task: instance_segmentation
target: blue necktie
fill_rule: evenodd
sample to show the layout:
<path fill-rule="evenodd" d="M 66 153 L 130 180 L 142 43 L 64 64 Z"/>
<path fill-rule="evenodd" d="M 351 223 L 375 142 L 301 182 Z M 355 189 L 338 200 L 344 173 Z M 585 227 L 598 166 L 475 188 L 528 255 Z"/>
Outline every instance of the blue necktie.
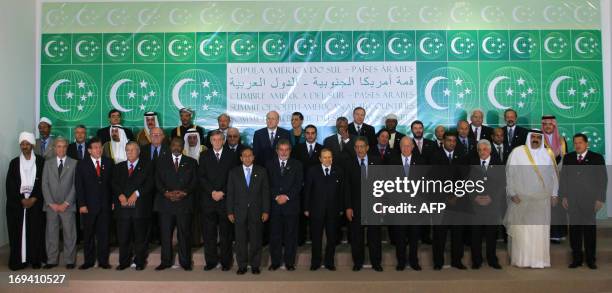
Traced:
<path fill-rule="evenodd" d="M 409 175 L 409 171 L 410 165 L 408 161 L 408 158 L 405 158 L 403 169 L 404 169 L 404 174 L 407 178 Z"/>
<path fill-rule="evenodd" d="M 251 172 L 251 168 L 246 168 L 246 183 L 247 187 L 250 187 Z"/>
<path fill-rule="evenodd" d="M 78 150 L 78 158 L 79 160 L 83 159 L 83 146 L 80 144 L 79 143 L 77 148 Z"/>

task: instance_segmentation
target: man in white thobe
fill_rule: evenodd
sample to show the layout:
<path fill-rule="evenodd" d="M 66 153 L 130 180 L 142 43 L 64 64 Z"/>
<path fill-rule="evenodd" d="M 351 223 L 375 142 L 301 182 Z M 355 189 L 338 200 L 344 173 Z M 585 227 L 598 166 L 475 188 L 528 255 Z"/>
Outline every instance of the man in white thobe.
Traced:
<path fill-rule="evenodd" d="M 543 268 L 550 266 L 549 238 L 551 213 L 551 206 L 557 204 L 558 180 L 557 168 L 554 155 L 550 149 L 544 147 L 543 136 L 540 131 L 534 130 L 527 135 L 526 145 L 515 148 L 509 156 L 506 169 L 508 205 L 505 222 L 509 241 L 508 245 L 511 259 L 511 264 L 518 267 Z"/>

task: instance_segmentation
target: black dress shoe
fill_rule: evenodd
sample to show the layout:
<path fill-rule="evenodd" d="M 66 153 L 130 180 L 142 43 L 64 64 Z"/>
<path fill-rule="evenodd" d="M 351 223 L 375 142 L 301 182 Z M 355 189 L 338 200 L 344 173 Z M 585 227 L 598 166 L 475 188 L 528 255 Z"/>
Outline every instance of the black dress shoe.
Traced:
<path fill-rule="evenodd" d="M 311 265 L 310 267 L 310 271 L 315 271 L 319 269 L 320 268 L 320 264 L 319 266 Z"/>
<path fill-rule="evenodd" d="M 205 270 L 203 271 L 208 271 L 212 270 L 216 268 L 217 264 L 208 264 L 206 265 L 205 265 L 203 269 Z"/>
<path fill-rule="evenodd" d="M 481 268 L 481 264 L 479 263 L 473 263 L 471 266 L 471 268 L 476 270 Z"/>
<path fill-rule="evenodd" d="M 503 268 L 498 264 L 500 263 L 492 263 L 488 265 L 490 266 L 489 267 L 493 268 L 494 269 L 499 270 Z"/>
<path fill-rule="evenodd" d="M 468 268 L 466 267 L 461 263 L 455 263 L 457 264 L 452 264 L 451 266 L 460 270 L 465 270 Z"/>
<path fill-rule="evenodd" d="M 380 265 L 373 265 L 372 268 L 377 272 L 381 272 L 383 271 L 383 267 Z"/>
<path fill-rule="evenodd" d="M 161 264 L 154 269 L 157 271 L 161 271 L 167 269 L 171 267 L 170 265 Z"/>
<path fill-rule="evenodd" d="M 439 271 L 442 270 L 442 265 L 434 265 L 433 269 L 434 267 L 434 271 L 435 270 Z"/>
<path fill-rule="evenodd" d="M 83 265 L 79 266 L 79 270 L 86 270 L 93 267 L 93 264 L 81 264 Z"/>
<path fill-rule="evenodd" d="M 275 271 L 279 269 L 280 267 L 280 265 L 272 264 L 274 265 L 270 265 L 268 268 L 269 271 Z"/>
<path fill-rule="evenodd" d="M 193 269 L 191 265 L 187 266 L 180 266 L 184 269 L 182 270 L 188 271 L 192 271 L 192 269 Z"/>
<path fill-rule="evenodd" d="M 142 265 L 138 265 L 134 268 L 138 271 L 140 271 L 144 270 L 145 267 Z"/>
<path fill-rule="evenodd" d="M 75 268 L 75 264 L 66 264 L 65 268 L 69 270 L 71 270 Z"/>
<path fill-rule="evenodd" d="M 286 269 L 289 271 L 295 271 L 295 266 L 291 265 L 287 266 L 286 265 Z"/>
<path fill-rule="evenodd" d="M 406 266 L 405 264 L 398 264 L 396 267 L 396 271 L 404 271 Z"/>
<path fill-rule="evenodd" d="M 567 267 L 571 269 L 577 268 L 583 265 L 582 264 L 582 263 L 577 262 L 573 262 Z"/>
<path fill-rule="evenodd" d="M 421 271 L 422 270 L 421 266 L 417 263 L 415 264 L 410 264 L 410 266 L 413 270 L 417 271 Z"/>
<path fill-rule="evenodd" d="M 597 265 L 594 263 L 587 263 L 587 267 L 592 270 L 596 270 L 597 269 Z"/>
<path fill-rule="evenodd" d="M 32 269 L 41 269 L 42 265 L 41 267 L 41 264 L 32 264 Z"/>
<path fill-rule="evenodd" d="M 325 268 L 329 270 L 330 271 L 336 271 L 336 267 L 333 265 L 325 265 Z"/>
<path fill-rule="evenodd" d="M 236 275 L 243 275 L 247 272 L 247 268 L 239 268 L 236 273 L 238 274 Z"/>
<path fill-rule="evenodd" d="M 222 271 L 229 271 L 230 269 L 230 267 L 228 266 L 222 266 Z"/>
<path fill-rule="evenodd" d="M 45 264 L 43 268 L 45 269 L 49 269 L 53 268 L 57 266 L 57 264 Z"/>
<path fill-rule="evenodd" d="M 257 275 L 261 273 L 261 272 L 259 268 L 252 268 L 252 274 L 253 274 Z"/>
<path fill-rule="evenodd" d="M 354 265 L 352 269 L 352 271 L 360 271 L 362 269 L 362 265 Z"/>
<path fill-rule="evenodd" d="M 111 264 L 101 264 L 100 266 L 100 264 L 97 266 L 103 269 L 110 269 L 113 268 L 109 265 Z"/>
<path fill-rule="evenodd" d="M 131 265 L 118 265 L 116 268 L 116 270 L 120 271 L 124 270 L 130 266 Z"/>

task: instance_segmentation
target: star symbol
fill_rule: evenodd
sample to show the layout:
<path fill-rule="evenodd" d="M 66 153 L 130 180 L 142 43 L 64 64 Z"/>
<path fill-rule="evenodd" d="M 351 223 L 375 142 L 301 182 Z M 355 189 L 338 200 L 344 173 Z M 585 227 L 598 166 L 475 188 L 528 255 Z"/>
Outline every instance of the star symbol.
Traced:
<path fill-rule="evenodd" d="M 136 94 L 133 90 L 129 92 L 128 95 L 129 99 L 134 99 Z"/>
<path fill-rule="evenodd" d="M 465 94 L 462 92 L 461 91 L 458 95 L 458 98 L 464 98 Z"/>
<path fill-rule="evenodd" d="M 523 92 L 519 95 L 521 95 L 521 98 L 526 98 L 527 97 L 527 93 L 525 92 Z"/>
<path fill-rule="evenodd" d="M 84 88 L 85 87 L 85 83 L 82 79 L 78 84 L 79 89 L 80 88 Z"/>
<path fill-rule="evenodd" d="M 83 101 L 86 101 L 87 97 L 84 95 L 83 95 L 79 98 Z"/>
<path fill-rule="evenodd" d="M 586 79 L 583 77 L 579 80 L 581 86 L 582 85 L 586 85 L 587 83 L 587 79 Z"/>
<path fill-rule="evenodd" d="M 583 95 L 583 97 L 587 98 L 589 95 L 589 93 L 588 92 L 584 92 Z"/>
<path fill-rule="evenodd" d="M 93 95 L 93 93 L 91 90 L 87 92 L 87 96 L 90 97 L 94 96 Z"/>
<path fill-rule="evenodd" d="M 522 108 L 526 105 L 522 102 L 519 102 L 518 105 L 519 108 Z"/>
<path fill-rule="evenodd" d="M 142 80 L 140 83 L 141 88 L 146 88 L 148 84 L 145 80 Z"/>
<path fill-rule="evenodd" d="M 459 108 L 457 109 L 462 108 L 462 104 L 461 103 L 457 103 L 456 106 L 456 108 Z"/>
<path fill-rule="evenodd" d="M 83 111 L 84 108 L 83 105 L 79 104 L 77 107 L 78 111 Z"/>
<path fill-rule="evenodd" d="M 454 79 L 455 85 L 459 86 L 462 85 L 463 81 L 462 79 L 458 78 L 455 80 Z"/>
<path fill-rule="evenodd" d="M 593 88 L 590 88 L 589 91 L 589 93 L 593 94 L 597 91 Z"/>
<path fill-rule="evenodd" d="M 202 107 L 203 110 L 205 111 L 209 109 L 208 105 L 206 104 L 205 103 Z"/>
<path fill-rule="evenodd" d="M 210 101 L 212 97 L 210 94 L 208 94 L 205 96 L 206 100 Z"/>
<path fill-rule="evenodd" d="M 451 92 L 448 88 L 443 91 L 445 97 L 446 96 L 450 96 Z"/>
<path fill-rule="evenodd" d="M 507 96 L 512 96 L 514 92 L 511 88 L 508 88 L 506 91 Z"/>
<path fill-rule="evenodd" d="M 519 86 L 520 84 L 521 86 L 525 84 L 525 80 L 521 77 L 517 80 Z"/>
<path fill-rule="evenodd" d="M 141 104 L 140 107 L 141 110 L 145 110 L 145 108 L 144 104 Z"/>
<path fill-rule="evenodd" d="M 74 95 L 75 94 L 70 91 L 66 93 L 66 97 L 69 99 L 72 99 Z"/>
<path fill-rule="evenodd" d="M 528 88 L 527 93 L 529 94 L 533 94 L 534 90 L 532 88 Z"/>
<path fill-rule="evenodd" d="M 470 90 L 472 89 L 466 88 L 465 90 L 465 94 L 471 94 L 472 91 Z"/>
<path fill-rule="evenodd" d="M 202 86 L 205 87 L 209 87 L 210 86 L 210 82 L 207 80 L 206 80 L 202 82 Z"/>
<path fill-rule="evenodd" d="M 212 96 L 215 97 L 219 94 L 218 93 L 215 89 L 212 93 Z"/>
<path fill-rule="evenodd" d="M 586 108 L 587 104 L 585 101 L 583 101 L 580 103 L 580 107 L 582 108 Z"/>
<path fill-rule="evenodd" d="M 154 96 L 156 95 L 156 92 L 152 90 L 152 91 L 149 92 L 149 96 L 153 97 Z"/>
<path fill-rule="evenodd" d="M 191 92 L 191 97 L 194 98 L 198 98 L 196 97 L 200 94 L 194 90 L 194 91 Z"/>

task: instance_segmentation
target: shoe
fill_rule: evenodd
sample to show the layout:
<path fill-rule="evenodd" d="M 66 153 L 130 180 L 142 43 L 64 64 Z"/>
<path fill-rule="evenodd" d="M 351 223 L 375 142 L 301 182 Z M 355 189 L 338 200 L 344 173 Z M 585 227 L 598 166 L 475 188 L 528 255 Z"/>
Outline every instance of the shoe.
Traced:
<path fill-rule="evenodd" d="M 135 270 L 140 271 L 144 270 L 145 267 L 142 265 L 137 265 L 135 268 Z"/>
<path fill-rule="evenodd" d="M 336 271 L 336 267 L 333 265 L 325 265 L 325 268 L 329 270 L 330 271 Z"/>
<path fill-rule="evenodd" d="M 316 271 L 320 268 L 320 264 L 319 266 L 311 265 L 310 267 L 310 271 Z"/>
<path fill-rule="evenodd" d="M 461 263 L 455 263 L 457 264 L 452 264 L 451 266 L 460 270 L 465 270 L 468 268 L 466 267 Z"/>
<path fill-rule="evenodd" d="M 239 268 L 236 273 L 238 274 L 236 275 L 243 275 L 247 272 L 247 268 Z"/>
<path fill-rule="evenodd" d="M 93 264 L 81 264 L 83 265 L 79 266 L 79 270 L 86 270 L 93 267 Z"/>
<path fill-rule="evenodd" d="M 205 271 L 209 271 L 215 269 L 217 265 L 215 264 L 208 264 L 204 266 L 203 270 Z"/>
<path fill-rule="evenodd" d="M 352 269 L 352 271 L 360 271 L 362 269 L 362 265 L 354 265 Z"/>
<path fill-rule="evenodd" d="M 274 265 L 270 265 L 268 268 L 269 271 L 275 271 L 279 269 L 280 267 L 280 265 L 278 265 L 272 264 Z"/>
<path fill-rule="evenodd" d="M 66 264 L 65 268 L 69 270 L 71 270 L 75 268 L 75 264 Z"/>
<path fill-rule="evenodd" d="M 434 270 L 440 271 L 441 269 L 442 271 L 442 265 L 434 265 Z"/>
<path fill-rule="evenodd" d="M 32 267 L 32 269 L 41 269 L 42 266 L 39 264 L 33 264 Z"/>
<path fill-rule="evenodd" d="M 555 244 L 561 244 L 561 240 L 559 239 L 550 239 L 550 243 Z"/>
<path fill-rule="evenodd" d="M 407 265 L 399 264 L 396 266 L 396 271 L 404 271 L 404 270 L 406 266 Z"/>
<path fill-rule="evenodd" d="M 101 264 L 103 265 L 98 265 L 99 268 L 105 269 L 109 269 L 113 268 L 109 265 L 111 264 Z"/>
<path fill-rule="evenodd" d="M 373 265 L 372 268 L 377 272 L 382 272 L 383 270 L 383 269 L 381 265 Z"/>
<path fill-rule="evenodd" d="M 120 271 L 124 270 L 130 266 L 131 265 L 118 265 L 116 268 L 116 270 Z"/>
<path fill-rule="evenodd" d="M 291 265 L 287 266 L 286 265 L 286 269 L 289 271 L 295 271 L 295 266 Z"/>
<path fill-rule="evenodd" d="M 587 263 L 587 267 L 592 270 L 596 270 L 597 269 L 597 265 L 594 263 Z"/>
<path fill-rule="evenodd" d="M 493 264 L 489 264 L 489 268 L 490 267 L 494 269 L 499 270 L 503 268 L 498 264 L 500 263 L 491 263 Z"/>
<path fill-rule="evenodd" d="M 228 266 L 222 266 L 222 271 L 229 271 L 230 269 L 230 267 Z"/>
<path fill-rule="evenodd" d="M 157 271 L 161 271 L 167 269 L 171 267 L 170 265 L 161 264 L 154 269 Z"/>
<path fill-rule="evenodd" d="M 258 268 L 252 268 L 252 274 L 259 275 L 260 273 L 260 269 Z"/>
<path fill-rule="evenodd" d="M 182 270 L 188 271 L 192 271 L 192 269 L 193 269 L 191 265 L 187 265 L 189 266 L 180 266 L 184 269 Z"/>
<path fill-rule="evenodd" d="M 57 264 L 46 264 L 42 267 L 45 269 L 49 269 L 53 268 L 57 266 Z"/>
<path fill-rule="evenodd" d="M 577 262 L 573 262 L 567 267 L 571 269 L 577 268 L 583 265 L 582 264 L 582 263 Z"/>
<path fill-rule="evenodd" d="M 415 264 L 410 264 L 410 266 L 413 270 L 417 271 L 421 271 L 422 270 L 421 266 L 417 263 Z"/>
<path fill-rule="evenodd" d="M 476 270 L 481 268 L 482 265 L 479 263 L 473 263 L 471 266 L 471 268 Z"/>

